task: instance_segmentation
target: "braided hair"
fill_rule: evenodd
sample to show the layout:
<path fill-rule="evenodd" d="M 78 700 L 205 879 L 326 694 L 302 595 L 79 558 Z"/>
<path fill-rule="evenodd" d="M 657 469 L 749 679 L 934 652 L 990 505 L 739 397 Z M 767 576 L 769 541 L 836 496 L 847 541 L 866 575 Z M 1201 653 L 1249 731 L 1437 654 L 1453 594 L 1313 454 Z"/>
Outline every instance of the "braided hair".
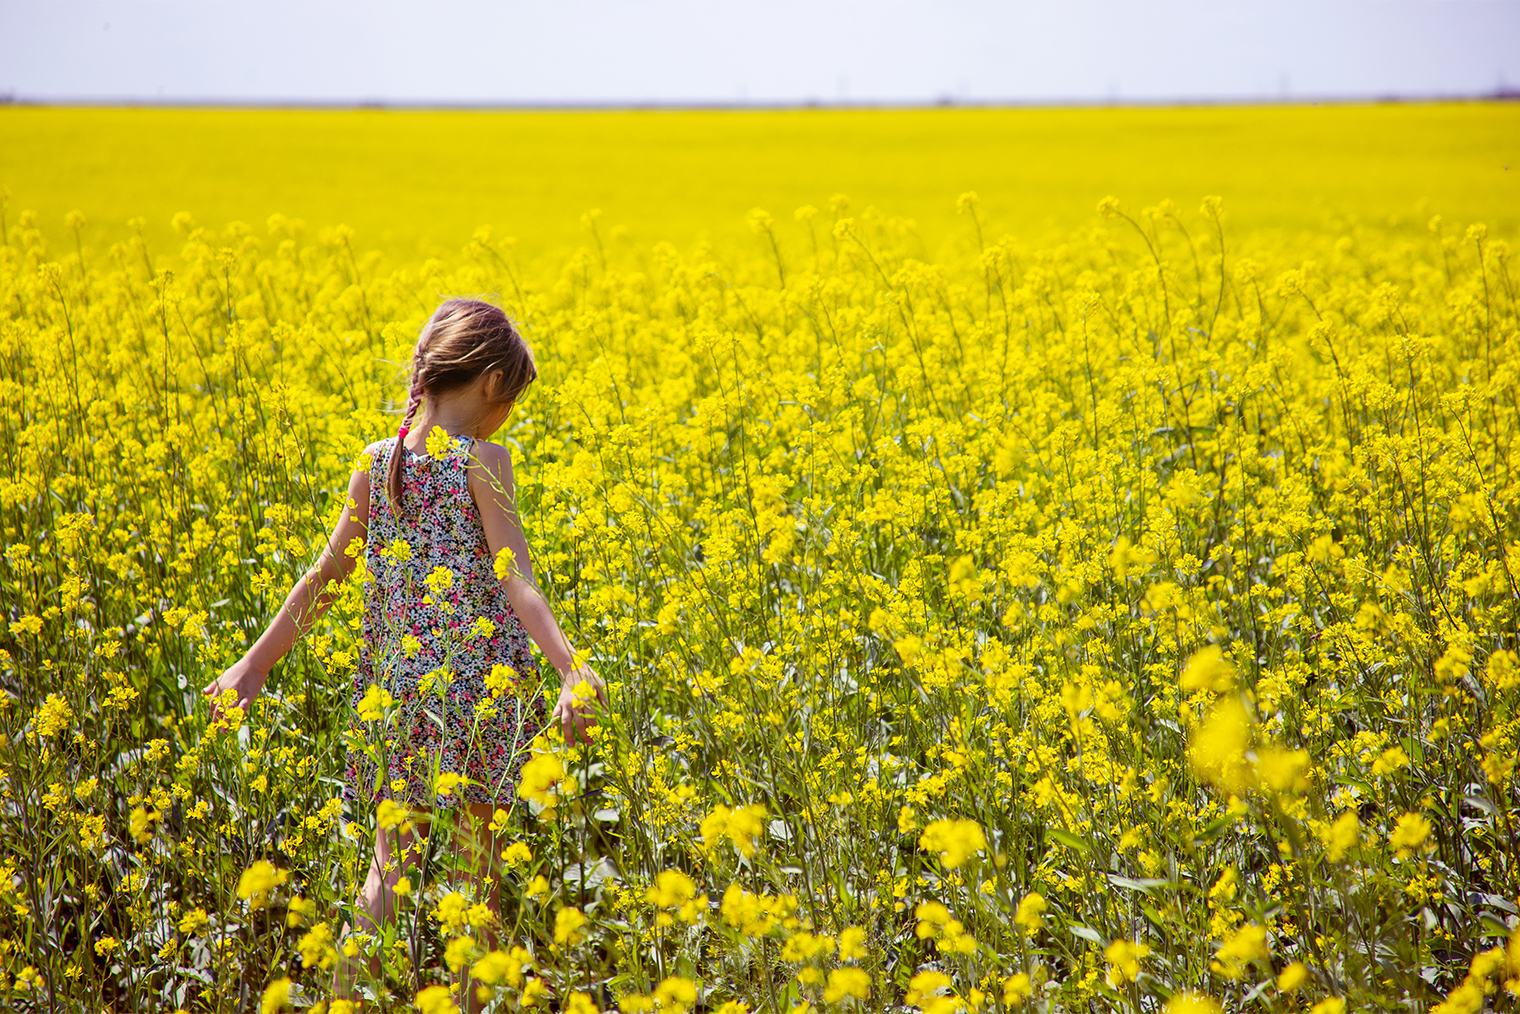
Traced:
<path fill-rule="evenodd" d="M 402 513 L 404 496 L 403 477 L 404 441 L 424 399 L 471 383 L 483 374 L 501 370 L 501 383 L 489 392 L 489 405 L 513 404 L 538 376 L 532 351 L 504 310 L 482 300 L 461 298 L 444 301 L 422 326 L 411 361 L 408 403 L 389 464 L 386 488 L 393 511 Z"/>

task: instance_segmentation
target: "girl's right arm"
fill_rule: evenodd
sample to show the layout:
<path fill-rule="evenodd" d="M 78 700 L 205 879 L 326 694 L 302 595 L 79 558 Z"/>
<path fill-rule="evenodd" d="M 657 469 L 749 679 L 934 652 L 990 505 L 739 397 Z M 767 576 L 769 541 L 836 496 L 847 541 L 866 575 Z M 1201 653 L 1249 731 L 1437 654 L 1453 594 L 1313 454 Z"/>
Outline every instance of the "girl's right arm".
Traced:
<path fill-rule="evenodd" d="M 329 608 L 338 595 L 338 586 L 354 569 L 357 558 L 348 551 L 356 538 L 361 545 L 367 536 L 367 520 L 369 512 L 370 480 L 368 472 L 358 470 L 352 475 L 347 492 L 347 508 L 339 518 L 317 563 L 294 584 L 281 607 L 264 632 L 242 658 L 204 688 L 203 693 L 210 698 L 213 719 L 220 717 L 220 694 L 229 687 L 237 692 L 236 706 L 246 710 L 261 691 L 271 669 Z"/>

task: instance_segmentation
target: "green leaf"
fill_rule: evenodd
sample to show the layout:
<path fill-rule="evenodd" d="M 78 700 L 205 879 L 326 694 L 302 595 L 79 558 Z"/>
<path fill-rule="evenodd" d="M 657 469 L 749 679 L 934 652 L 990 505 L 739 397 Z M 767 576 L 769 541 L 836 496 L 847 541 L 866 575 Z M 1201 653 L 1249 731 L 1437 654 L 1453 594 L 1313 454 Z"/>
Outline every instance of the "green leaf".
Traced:
<path fill-rule="evenodd" d="M 1073 923 L 1068 927 L 1073 934 L 1098 946 L 1102 947 L 1106 945 L 1106 940 L 1095 930 L 1085 925 Z"/>
<path fill-rule="evenodd" d="M 1050 838 L 1060 844 L 1086 854 L 1091 854 L 1093 847 L 1089 841 L 1081 836 L 1064 829 L 1056 828 L 1047 828 L 1047 833 Z"/>
<path fill-rule="evenodd" d="M 1158 878 L 1133 878 L 1125 877 L 1114 874 L 1108 874 L 1107 878 L 1114 886 L 1130 890 L 1148 891 L 1156 887 L 1171 886 L 1176 886 L 1173 882 Z"/>

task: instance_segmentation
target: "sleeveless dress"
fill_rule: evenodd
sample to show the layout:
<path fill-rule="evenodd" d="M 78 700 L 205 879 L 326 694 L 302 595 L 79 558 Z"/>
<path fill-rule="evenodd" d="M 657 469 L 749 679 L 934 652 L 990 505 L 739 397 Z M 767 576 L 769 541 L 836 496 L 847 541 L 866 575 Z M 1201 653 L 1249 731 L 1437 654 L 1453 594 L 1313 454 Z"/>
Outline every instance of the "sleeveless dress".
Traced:
<path fill-rule="evenodd" d="M 473 438 L 457 436 L 439 459 L 413 453 L 392 437 L 367 446 L 371 485 L 360 659 L 354 677 L 343 795 L 351 802 L 375 803 L 384 797 L 414 806 L 446 808 L 469 802 L 510 806 L 532 740 L 546 725 L 545 702 L 527 634 L 496 575 L 478 511 L 469 489 L 467 473 Z M 404 513 L 398 516 L 390 501 L 386 482 L 391 456 L 403 452 Z M 382 687 L 394 699 L 388 719 L 381 718 L 370 686 Z M 464 781 L 436 777 L 440 774 L 464 776 Z"/>

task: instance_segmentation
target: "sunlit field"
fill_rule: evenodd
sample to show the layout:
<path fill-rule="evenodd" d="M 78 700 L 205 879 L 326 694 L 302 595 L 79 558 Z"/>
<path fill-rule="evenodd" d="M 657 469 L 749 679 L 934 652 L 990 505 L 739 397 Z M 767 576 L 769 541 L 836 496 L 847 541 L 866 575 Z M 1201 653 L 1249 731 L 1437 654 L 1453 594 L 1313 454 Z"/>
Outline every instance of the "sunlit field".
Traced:
<path fill-rule="evenodd" d="M 0 283 L 0 1004 L 15 1010 L 339 1011 L 333 972 L 358 966 L 366 1010 L 692 1011 L 1513 1011 L 1520 1007 L 1520 644 L 1520 429 L 1514 106 L 1275 109 L 559 114 L 2 110 Z M 541 590 L 608 684 L 612 703 L 590 748 L 539 741 L 502 827 L 500 924 L 450 862 L 447 809 L 438 812 L 384 932 L 344 935 L 374 839 L 424 815 L 344 808 L 338 774 L 347 745 L 378 751 L 397 712 L 377 696 L 350 715 L 364 568 L 247 713 L 212 723 L 198 690 L 244 652 L 327 538 L 359 451 L 396 429 L 416 329 L 444 295 L 485 293 L 509 309 L 536 350 L 541 378 L 504 428 Z"/>

